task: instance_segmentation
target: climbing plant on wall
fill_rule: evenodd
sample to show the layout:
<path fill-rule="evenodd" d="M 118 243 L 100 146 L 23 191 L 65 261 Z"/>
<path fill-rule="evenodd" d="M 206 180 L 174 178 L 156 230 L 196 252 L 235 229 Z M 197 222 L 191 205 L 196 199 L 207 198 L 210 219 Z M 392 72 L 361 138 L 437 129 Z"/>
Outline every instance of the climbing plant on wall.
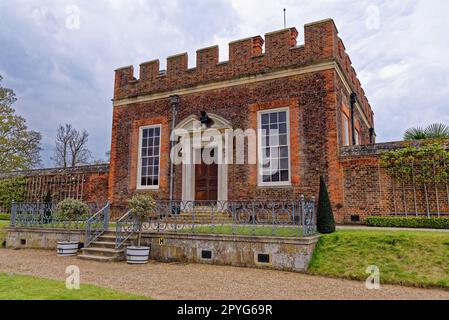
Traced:
<path fill-rule="evenodd" d="M 2 206 L 9 207 L 13 201 L 20 202 L 24 201 L 25 197 L 25 179 L 20 177 L 16 178 L 12 178 L 0 180 L 0 203 Z"/>
<path fill-rule="evenodd" d="M 446 183 L 449 176 L 449 151 L 440 143 L 432 142 L 419 147 L 409 146 L 395 150 L 383 152 L 381 156 L 381 166 L 386 169 L 387 173 L 395 179 L 399 179 L 405 182 L 417 184 L 442 183 Z"/>

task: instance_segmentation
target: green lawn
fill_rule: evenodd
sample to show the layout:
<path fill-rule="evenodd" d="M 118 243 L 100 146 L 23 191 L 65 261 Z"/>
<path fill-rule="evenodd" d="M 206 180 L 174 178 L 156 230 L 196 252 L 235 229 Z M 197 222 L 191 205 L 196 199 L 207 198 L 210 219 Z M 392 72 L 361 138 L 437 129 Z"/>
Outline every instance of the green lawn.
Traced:
<path fill-rule="evenodd" d="M 65 282 L 44 279 L 27 276 L 15 275 L 11 276 L 0 272 L 0 300 L 149 300 L 149 298 L 140 296 L 111 290 L 91 285 L 81 285 L 81 290 L 68 290 L 65 286 Z"/>
<path fill-rule="evenodd" d="M 295 227 L 281 227 L 277 226 L 276 228 L 261 226 L 239 226 L 235 227 L 229 226 L 223 225 L 225 226 L 218 226 L 214 227 L 208 226 L 195 226 L 195 229 L 190 228 L 179 230 L 180 233 L 187 233 L 210 234 L 217 234 L 230 235 L 232 234 L 239 235 L 270 236 L 287 237 L 297 237 L 299 232 L 299 228 Z"/>
<path fill-rule="evenodd" d="M 449 234 L 434 232 L 400 231 L 345 230 L 329 235 L 323 235 L 318 244 L 309 271 L 312 274 L 361 280 L 366 280 L 368 276 L 365 272 L 368 266 L 375 265 L 380 268 L 381 283 L 387 283 L 421 287 L 437 287 L 449 289 Z"/>

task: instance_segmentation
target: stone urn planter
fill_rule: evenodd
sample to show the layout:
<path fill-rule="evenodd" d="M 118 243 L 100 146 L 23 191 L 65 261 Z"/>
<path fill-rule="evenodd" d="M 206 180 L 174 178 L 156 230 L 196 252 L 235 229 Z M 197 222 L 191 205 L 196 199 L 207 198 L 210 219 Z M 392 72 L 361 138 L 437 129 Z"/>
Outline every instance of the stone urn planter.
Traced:
<path fill-rule="evenodd" d="M 57 252 L 58 256 L 63 257 L 76 256 L 78 252 L 79 247 L 79 243 L 77 242 L 73 242 L 68 241 L 64 242 L 58 242 L 57 248 Z"/>
<path fill-rule="evenodd" d="M 150 251 L 150 247 L 141 247 L 131 246 L 126 248 L 126 255 L 127 263 L 130 264 L 144 264 L 148 263 Z"/>

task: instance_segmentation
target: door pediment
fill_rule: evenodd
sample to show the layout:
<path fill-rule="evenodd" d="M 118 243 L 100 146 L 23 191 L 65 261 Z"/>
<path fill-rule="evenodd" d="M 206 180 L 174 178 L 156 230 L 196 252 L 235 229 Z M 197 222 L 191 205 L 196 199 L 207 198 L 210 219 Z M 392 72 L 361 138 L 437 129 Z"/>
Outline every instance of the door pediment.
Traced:
<path fill-rule="evenodd" d="M 186 118 L 177 125 L 176 129 L 182 129 L 191 132 L 201 130 L 201 123 L 199 119 L 199 116 L 195 115 L 191 115 Z M 208 115 L 213 121 L 213 125 L 209 128 L 214 129 L 221 131 L 227 129 L 232 129 L 232 125 L 229 121 L 218 115 L 212 113 L 208 113 Z"/>

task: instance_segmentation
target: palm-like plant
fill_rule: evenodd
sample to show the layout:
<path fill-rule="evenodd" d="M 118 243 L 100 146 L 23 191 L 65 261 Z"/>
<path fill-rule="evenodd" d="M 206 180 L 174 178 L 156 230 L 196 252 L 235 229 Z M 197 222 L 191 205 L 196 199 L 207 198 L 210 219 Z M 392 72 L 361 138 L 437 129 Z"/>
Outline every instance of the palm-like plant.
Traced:
<path fill-rule="evenodd" d="M 426 128 L 426 134 L 428 138 L 428 139 L 432 139 L 449 138 L 449 126 L 439 123 L 435 123 Z"/>
<path fill-rule="evenodd" d="M 417 128 L 411 128 L 406 131 L 404 135 L 404 140 L 408 141 L 415 140 L 420 140 L 427 139 L 426 134 L 426 130 L 420 127 L 415 127 Z"/>
<path fill-rule="evenodd" d="M 436 123 L 429 126 L 425 129 L 421 127 L 411 128 L 406 131 L 404 135 L 404 140 L 409 141 L 413 140 L 436 139 L 444 139 L 449 138 L 449 126 L 440 123 Z"/>

